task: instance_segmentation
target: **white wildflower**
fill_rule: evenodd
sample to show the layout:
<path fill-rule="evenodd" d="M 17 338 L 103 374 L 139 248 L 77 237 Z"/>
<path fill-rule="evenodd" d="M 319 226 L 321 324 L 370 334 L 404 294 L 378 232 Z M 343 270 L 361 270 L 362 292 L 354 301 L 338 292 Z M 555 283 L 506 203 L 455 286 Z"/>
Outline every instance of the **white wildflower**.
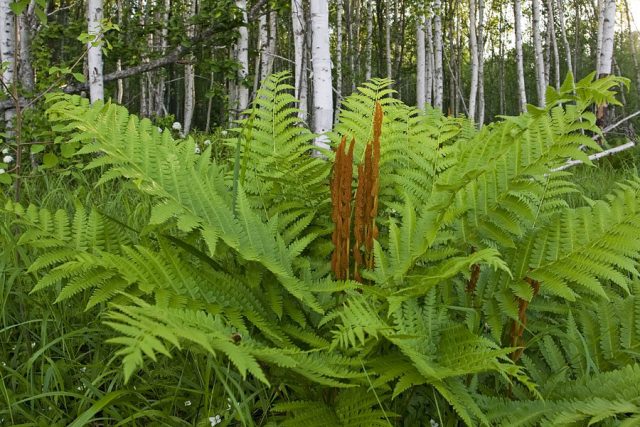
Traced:
<path fill-rule="evenodd" d="M 6 367 L 7 366 L 6 362 L 3 361 L 2 364 L 3 367 Z"/>
<path fill-rule="evenodd" d="M 80 370 L 82 373 L 85 373 L 87 368 L 85 367 L 81 367 Z"/>
<path fill-rule="evenodd" d="M 211 427 L 214 427 L 222 422 L 221 416 L 220 415 L 216 415 L 216 416 L 209 417 L 209 419 Z"/>
<path fill-rule="evenodd" d="M 3 158 L 3 163 L 4 163 L 8 164 L 13 162 L 14 160 L 14 158 L 10 155 L 5 155 Z"/>
<path fill-rule="evenodd" d="M 184 402 L 184 406 L 186 407 L 191 406 L 192 402 L 189 400 L 188 400 Z"/>
<path fill-rule="evenodd" d="M 157 129 L 159 133 L 162 133 L 163 129 L 160 127 L 157 128 Z"/>
<path fill-rule="evenodd" d="M 221 133 L 221 135 L 226 136 L 228 132 L 226 131 L 228 130 L 222 130 Z"/>
<path fill-rule="evenodd" d="M 226 410 L 228 411 L 231 410 L 231 399 L 229 398 L 227 398 L 227 406 Z"/>
<path fill-rule="evenodd" d="M 9 152 L 9 148 L 6 148 L 2 149 L 2 154 L 8 154 Z"/>
<path fill-rule="evenodd" d="M 180 131 L 182 128 L 181 124 L 178 122 L 174 122 L 172 125 L 172 129 L 175 130 Z"/>
<path fill-rule="evenodd" d="M 0 169 L 0 174 L 4 174 L 6 172 L 5 169 L 1 168 Z"/>
<path fill-rule="evenodd" d="M 196 154 L 201 154 L 201 150 L 199 146 L 197 145 L 195 145 L 194 152 Z"/>
<path fill-rule="evenodd" d="M 34 348 L 36 345 L 36 343 L 34 342 L 31 343 L 31 348 Z"/>
<path fill-rule="evenodd" d="M 203 142 L 203 143 L 205 146 L 209 146 L 211 143 L 212 142 L 208 139 Z"/>
<path fill-rule="evenodd" d="M 430 426 L 433 427 L 439 427 L 439 423 L 437 422 L 433 419 L 431 419 L 430 422 Z"/>

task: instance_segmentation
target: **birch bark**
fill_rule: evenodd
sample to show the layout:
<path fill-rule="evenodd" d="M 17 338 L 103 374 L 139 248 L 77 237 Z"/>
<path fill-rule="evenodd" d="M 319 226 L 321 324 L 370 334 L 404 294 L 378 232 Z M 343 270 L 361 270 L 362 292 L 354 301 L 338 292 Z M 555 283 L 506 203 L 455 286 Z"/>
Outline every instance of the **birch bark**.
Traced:
<path fill-rule="evenodd" d="M 103 67 L 102 48 L 101 22 L 103 18 L 103 4 L 102 0 L 88 0 L 87 5 L 88 34 L 98 38 L 88 44 L 88 61 L 89 79 L 90 101 L 93 102 L 104 99 Z"/>
<path fill-rule="evenodd" d="M 416 24 L 416 51 L 417 65 L 416 103 L 418 109 L 423 110 L 425 106 L 426 98 L 426 60 L 425 56 L 426 52 L 425 45 L 425 38 L 424 25 L 425 17 L 420 15 Z"/>
<path fill-rule="evenodd" d="M 14 72 L 15 68 L 15 48 L 16 44 L 15 35 L 15 16 L 10 8 L 11 0 L 0 0 L 0 63 L 5 63 L 6 67 L 0 76 L 5 86 L 10 87 L 14 84 L 15 78 Z M 12 107 L 4 111 L 4 117 L 7 127 L 12 127 L 11 121 L 15 115 L 15 111 Z"/>
<path fill-rule="evenodd" d="M 477 5 L 475 0 L 469 0 L 469 42 L 471 62 L 470 92 L 469 95 L 469 120 L 476 121 L 476 104 L 478 88 L 478 56 L 477 33 L 476 21 Z"/>
<path fill-rule="evenodd" d="M 184 69 L 185 78 L 184 83 L 185 96 L 184 101 L 184 120 L 182 132 L 182 135 L 185 136 L 189 134 L 193 117 L 195 105 L 195 71 L 194 66 L 195 58 L 191 54 Z M 195 33 L 195 27 L 193 24 L 192 20 L 196 13 L 197 7 L 197 0 L 190 0 L 188 6 L 188 11 L 186 19 L 187 31 L 189 37 L 194 37 Z"/>
<path fill-rule="evenodd" d="M 544 61 L 540 28 L 541 10 L 540 0 L 532 0 L 532 28 L 534 48 L 534 55 L 535 75 L 538 103 L 539 107 L 544 107 L 545 103 L 546 82 Z"/>
<path fill-rule="evenodd" d="M 558 21 L 560 26 L 561 36 L 564 47 L 565 53 L 565 57 L 567 64 L 567 68 L 568 72 L 572 72 L 575 77 L 575 71 L 572 64 L 572 54 L 566 31 L 564 16 L 564 11 L 563 0 L 557 0 Z"/>
<path fill-rule="evenodd" d="M 238 28 L 238 37 L 236 43 L 236 59 L 239 64 L 239 68 L 237 72 L 237 91 L 236 107 L 239 114 L 241 114 L 248 108 L 249 91 L 245 81 L 248 75 L 249 69 L 249 59 L 248 55 L 249 45 L 249 37 L 247 25 L 247 14 L 246 12 L 247 4 L 246 0 L 235 0 L 236 7 L 241 10 L 243 21 L 243 25 Z"/>
<path fill-rule="evenodd" d="M 443 105 L 444 78 L 443 71 L 443 54 L 442 31 L 441 8 L 441 0 L 434 0 L 434 41 L 435 57 L 434 80 L 435 89 L 434 98 L 434 107 L 442 111 Z"/>
<path fill-rule="evenodd" d="M 365 78 L 367 81 L 371 79 L 372 67 L 372 50 L 373 28 L 373 0 L 365 0 L 367 3 L 367 24 L 366 45 L 365 52 L 366 56 L 365 61 Z"/>
<path fill-rule="evenodd" d="M 485 42 L 484 37 L 484 0 L 478 0 L 478 97 L 477 118 L 477 122 L 480 127 L 484 124 L 485 109 L 484 84 L 484 46 Z"/>
<path fill-rule="evenodd" d="M 524 73 L 524 63 L 522 41 L 523 43 L 522 30 L 522 19 L 521 0 L 514 0 L 514 19 L 515 41 L 517 70 L 518 88 L 520 107 L 520 112 L 525 112 L 527 103 L 525 82 Z"/>
<path fill-rule="evenodd" d="M 307 90 L 306 85 L 307 77 L 305 60 L 306 54 L 304 47 L 305 43 L 305 35 L 306 23 L 303 3 L 303 0 L 291 0 L 292 21 L 294 48 L 294 62 L 295 64 L 294 77 L 295 97 L 300 100 L 299 109 L 299 117 L 301 121 L 306 122 L 307 118 Z"/>
<path fill-rule="evenodd" d="M 329 148 L 328 139 L 325 133 L 331 129 L 333 120 L 333 106 L 331 64 L 329 37 L 329 21 L 328 0 L 310 0 L 310 7 L 312 38 L 313 96 L 313 131 L 319 135 L 313 143 L 320 148 Z"/>
<path fill-rule="evenodd" d="M 342 50 L 343 46 L 342 33 L 343 0 L 337 0 L 336 9 L 336 81 L 336 90 L 337 94 L 336 98 L 335 117 L 335 121 L 337 121 L 339 112 L 341 106 L 342 88 Z"/>

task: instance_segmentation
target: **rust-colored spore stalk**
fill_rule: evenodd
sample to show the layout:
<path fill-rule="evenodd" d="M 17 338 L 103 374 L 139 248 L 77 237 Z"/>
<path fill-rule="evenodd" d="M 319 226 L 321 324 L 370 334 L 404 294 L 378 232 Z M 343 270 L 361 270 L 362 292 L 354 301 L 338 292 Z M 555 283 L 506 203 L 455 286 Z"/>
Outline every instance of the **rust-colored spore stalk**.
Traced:
<path fill-rule="evenodd" d="M 524 348 L 521 346 L 524 346 L 523 334 L 527 323 L 527 309 L 530 302 L 524 299 L 518 298 L 518 305 L 519 309 L 518 314 L 518 321 L 514 320 L 512 326 L 511 335 L 512 347 L 522 347 L 515 350 L 511 355 L 512 361 L 517 362 L 522 355 Z M 526 276 L 525 280 L 532 289 L 534 298 L 538 294 L 540 287 L 540 283 Z"/>
<path fill-rule="evenodd" d="M 362 282 L 360 271 L 362 267 L 369 269 L 374 269 L 374 254 L 373 249 L 374 241 L 379 236 L 376 221 L 378 206 L 379 183 L 380 139 L 383 117 L 381 105 L 376 102 L 373 123 L 373 138 L 365 147 L 364 158 L 358 167 L 358 181 L 355 198 L 354 221 L 354 242 L 353 249 L 354 265 L 353 276 L 355 280 Z M 337 150 L 333 176 L 331 183 L 332 211 L 332 219 L 335 225 L 332 240 L 335 247 L 332 257 L 332 269 L 337 280 L 349 279 L 350 262 L 349 257 L 351 249 L 350 240 L 351 210 L 352 189 L 351 184 L 353 176 L 353 159 L 354 139 L 346 152 L 346 137 L 343 138 Z"/>
<path fill-rule="evenodd" d="M 338 147 L 335 160 L 333 176 L 331 183 L 332 217 L 335 226 L 332 237 L 332 241 L 335 247 L 332 257 L 332 269 L 337 280 L 344 280 L 348 279 L 349 267 L 350 237 L 351 205 L 351 186 L 353 175 L 353 153 L 355 142 L 353 138 L 350 144 L 347 153 L 346 148 L 346 135 Z"/>

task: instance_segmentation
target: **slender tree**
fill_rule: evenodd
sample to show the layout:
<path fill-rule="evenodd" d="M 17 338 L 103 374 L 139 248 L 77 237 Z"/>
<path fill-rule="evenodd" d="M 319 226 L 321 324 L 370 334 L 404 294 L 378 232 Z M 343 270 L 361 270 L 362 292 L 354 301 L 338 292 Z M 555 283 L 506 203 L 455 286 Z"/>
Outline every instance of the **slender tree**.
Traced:
<path fill-rule="evenodd" d="M 331 130 L 333 121 L 333 106 L 331 64 L 329 37 L 329 21 L 328 0 L 310 0 L 312 40 L 313 95 L 313 131 L 320 136 L 315 140 L 315 145 L 321 148 L 329 148 L 328 139 L 325 133 Z"/>
<path fill-rule="evenodd" d="M 627 35 L 629 42 L 632 59 L 634 65 L 636 82 L 636 88 L 639 98 L 640 96 L 640 67 L 636 45 L 634 37 L 632 30 L 632 20 L 630 14 L 628 2 L 627 0 L 624 0 L 624 5 L 626 14 L 627 28 Z"/>
<path fill-rule="evenodd" d="M 343 0 L 337 0 L 336 9 L 336 67 L 335 65 L 336 73 L 336 97 L 335 120 L 338 121 L 338 114 L 341 105 L 342 89 L 342 53 L 343 45 L 342 30 Z"/>
<path fill-rule="evenodd" d="M 553 0 L 547 0 L 547 12 L 548 10 L 547 19 L 548 32 L 551 40 L 551 48 L 553 53 L 554 75 L 554 82 L 557 89 L 560 87 L 560 63 L 559 52 L 555 28 L 555 10 Z"/>
<path fill-rule="evenodd" d="M 295 96 L 300 100 L 299 109 L 299 117 L 301 121 L 306 122 L 308 109 L 307 102 L 307 83 L 306 61 L 306 52 L 304 48 L 305 44 L 306 22 L 303 4 L 303 0 L 291 0 L 292 21 L 294 48 L 294 59 L 295 65 L 294 76 Z"/>
<path fill-rule="evenodd" d="M 443 64 L 443 46 L 442 39 L 441 0 L 434 0 L 433 4 L 434 10 L 434 48 L 435 52 L 434 57 L 435 61 L 434 74 L 434 108 L 442 110 L 443 106 L 444 79 Z"/>
<path fill-rule="evenodd" d="M 239 65 L 237 73 L 237 78 L 238 82 L 236 88 L 237 95 L 236 100 L 236 110 L 240 113 L 247 109 L 249 100 L 249 91 L 245 83 L 249 70 L 249 36 L 248 29 L 246 25 L 247 21 L 247 15 L 246 11 L 247 5 L 246 0 L 236 0 L 236 7 L 242 12 L 243 23 L 238 30 L 238 37 L 236 41 L 236 59 Z"/>
<path fill-rule="evenodd" d="M 470 91 L 469 96 L 469 117 L 472 121 L 476 119 L 476 106 L 478 87 L 478 55 L 477 32 L 476 20 L 477 8 L 476 0 L 469 0 L 469 43 L 471 63 Z"/>
<path fill-rule="evenodd" d="M 15 35 L 15 16 L 11 10 L 10 6 L 11 0 L 0 0 L 0 63 L 4 63 L 5 67 L 0 76 L 2 80 L 2 89 L 12 91 L 12 86 L 15 80 L 14 72 L 16 67 L 15 60 L 15 48 L 16 44 Z M 4 118 L 8 127 L 11 127 L 11 122 L 16 112 L 11 108 L 7 108 L 4 112 Z"/>
<path fill-rule="evenodd" d="M 540 25 L 541 17 L 541 9 L 540 0 L 532 0 L 532 28 L 534 48 L 534 56 L 535 76 L 538 101 L 538 106 L 545 106 L 546 79 L 545 74 L 545 68 L 542 45 Z"/>
<path fill-rule="evenodd" d="M 426 100 L 426 57 L 424 24 L 425 18 L 423 15 L 419 15 L 416 24 L 416 54 L 417 62 L 416 103 L 418 109 L 424 109 Z"/>
<path fill-rule="evenodd" d="M 426 19 L 425 24 L 425 36 L 427 48 L 426 57 L 426 105 L 432 105 L 433 99 L 434 65 L 435 60 L 434 59 L 433 34 L 432 23 L 432 18 L 429 14 Z"/>
<path fill-rule="evenodd" d="M 478 93 L 477 122 L 479 126 L 483 126 L 485 114 L 484 73 L 484 67 L 485 63 L 484 59 L 485 37 L 485 20 L 484 16 L 485 10 L 485 5 L 484 0 L 478 0 Z"/>
<path fill-rule="evenodd" d="M 373 31 L 373 0 L 365 0 L 367 4 L 367 28 L 365 50 L 366 57 L 365 60 L 365 79 L 370 81 L 372 74 L 372 53 Z"/>
<path fill-rule="evenodd" d="M 88 0 L 87 7 L 88 34 L 95 38 L 94 42 L 89 42 L 88 47 L 88 61 L 89 79 L 90 99 L 92 103 L 98 100 L 104 100 L 103 68 L 102 45 L 101 22 L 103 18 L 103 4 L 102 0 Z"/>
<path fill-rule="evenodd" d="M 32 0 L 27 8 L 18 16 L 19 54 L 19 68 L 18 66 L 20 87 L 28 92 L 33 92 L 35 85 L 35 80 L 34 71 L 32 63 L 31 46 L 32 33 L 33 23 L 35 19 L 34 12 L 35 4 L 35 0 Z"/>
<path fill-rule="evenodd" d="M 525 112 L 527 103 L 525 83 L 524 70 L 523 42 L 522 29 L 522 17 L 521 0 L 514 0 L 514 24 L 515 38 L 516 58 L 518 89 L 520 108 L 520 112 Z"/>
<path fill-rule="evenodd" d="M 392 18 L 391 9 L 391 5 L 393 0 L 386 0 L 386 4 L 385 25 L 385 41 L 386 57 L 385 55 L 386 63 L 386 70 L 387 78 L 392 79 L 392 60 L 391 37 L 391 22 Z"/>
<path fill-rule="evenodd" d="M 560 26 L 561 36 L 564 47 L 565 53 L 565 59 L 567 63 L 567 70 L 575 75 L 575 70 L 573 69 L 571 48 L 568 40 L 567 33 L 565 25 L 563 0 L 557 0 L 558 21 Z"/>
<path fill-rule="evenodd" d="M 185 94 L 184 99 L 184 114 L 183 135 L 187 135 L 190 131 L 195 107 L 195 99 L 196 95 L 195 88 L 195 58 L 190 56 L 185 66 L 184 75 L 184 90 Z M 186 19 L 187 33 L 189 37 L 195 37 L 195 27 L 193 23 L 193 19 L 196 14 L 197 8 L 197 0 L 189 0 Z"/>

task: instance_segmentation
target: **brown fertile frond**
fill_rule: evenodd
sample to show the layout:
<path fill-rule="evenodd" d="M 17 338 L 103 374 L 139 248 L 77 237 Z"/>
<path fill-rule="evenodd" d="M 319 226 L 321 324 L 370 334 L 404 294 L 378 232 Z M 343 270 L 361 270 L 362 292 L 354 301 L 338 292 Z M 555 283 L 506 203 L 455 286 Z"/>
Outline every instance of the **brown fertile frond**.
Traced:
<path fill-rule="evenodd" d="M 518 303 L 519 307 L 518 314 L 518 320 L 513 321 L 511 332 L 511 343 L 513 347 L 521 347 L 514 351 L 511 355 L 513 362 L 517 362 L 521 356 L 524 350 L 524 342 L 522 338 L 527 322 L 527 315 L 526 311 L 530 302 L 524 299 L 518 298 Z M 533 298 L 538 294 L 540 287 L 540 283 L 526 276 L 525 280 L 531 287 L 533 291 Z"/>
<path fill-rule="evenodd" d="M 373 249 L 374 241 L 378 236 L 378 230 L 376 222 L 378 207 L 380 150 L 380 140 L 383 117 L 381 105 L 376 103 L 374 115 L 373 130 L 373 140 L 368 143 L 365 149 L 363 162 L 358 166 L 358 185 L 356 194 L 355 221 L 354 232 L 355 236 L 354 255 L 355 264 L 354 269 L 354 278 L 361 282 L 360 267 L 364 266 L 368 269 L 374 269 L 374 254 Z"/>
<path fill-rule="evenodd" d="M 352 167 L 353 161 L 354 139 L 350 144 L 348 151 L 346 153 L 346 135 L 337 148 L 331 184 L 332 218 L 334 225 L 334 230 L 332 236 L 332 241 L 335 248 L 332 255 L 332 270 L 337 280 L 343 280 L 348 279 L 349 269 L 351 207 L 351 187 L 353 171 Z"/>

